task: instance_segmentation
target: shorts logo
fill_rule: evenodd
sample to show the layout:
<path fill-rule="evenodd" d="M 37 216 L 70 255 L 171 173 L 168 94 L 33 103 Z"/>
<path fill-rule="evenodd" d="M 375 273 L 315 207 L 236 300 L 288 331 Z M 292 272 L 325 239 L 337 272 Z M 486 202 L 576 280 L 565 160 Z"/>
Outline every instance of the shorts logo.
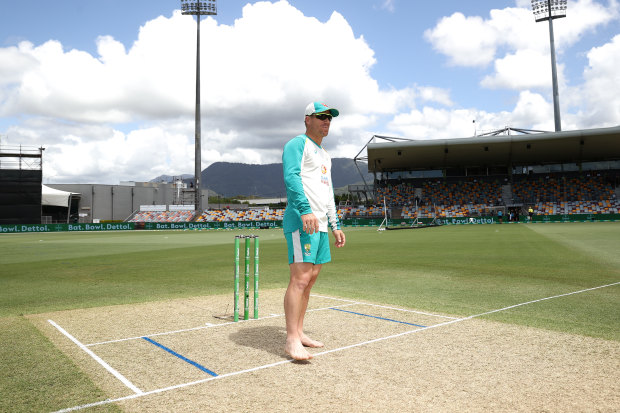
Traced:
<path fill-rule="evenodd" d="M 311 244 L 307 243 L 308 244 L 304 244 L 304 255 L 306 256 L 310 256 L 311 254 Z"/>

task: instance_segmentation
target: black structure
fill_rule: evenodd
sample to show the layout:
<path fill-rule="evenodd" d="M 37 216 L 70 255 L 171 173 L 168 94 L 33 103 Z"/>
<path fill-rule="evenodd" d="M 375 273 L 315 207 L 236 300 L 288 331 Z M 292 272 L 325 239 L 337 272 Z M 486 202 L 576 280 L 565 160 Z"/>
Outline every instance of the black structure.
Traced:
<path fill-rule="evenodd" d="M 0 224 L 41 224 L 41 204 L 42 172 L 41 168 L 43 148 L 26 148 L 22 147 L 10 148 L 0 147 Z"/>

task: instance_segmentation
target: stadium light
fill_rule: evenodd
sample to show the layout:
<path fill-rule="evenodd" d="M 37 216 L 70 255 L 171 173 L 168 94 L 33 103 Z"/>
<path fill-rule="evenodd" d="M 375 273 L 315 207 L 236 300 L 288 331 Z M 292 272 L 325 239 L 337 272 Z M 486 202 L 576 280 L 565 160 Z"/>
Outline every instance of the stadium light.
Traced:
<path fill-rule="evenodd" d="M 554 111 L 555 131 L 561 131 L 561 124 L 558 87 L 554 39 L 553 24 L 554 19 L 566 17 L 567 0 L 532 0 L 532 9 L 536 22 L 548 20 L 549 24 L 549 30 L 552 72 L 553 95 L 554 105 Z"/>
<path fill-rule="evenodd" d="M 197 41 L 196 64 L 196 96 L 195 119 L 195 174 L 194 178 L 195 202 L 195 208 L 197 213 L 202 213 L 201 180 L 201 130 L 200 89 L 200 19 L 202 15 L 217 15 L 217 11 L 216 0 L 207 0 L 199 1 L 181 0 L 181 11 L 183 15 L 197 15 Z"/>

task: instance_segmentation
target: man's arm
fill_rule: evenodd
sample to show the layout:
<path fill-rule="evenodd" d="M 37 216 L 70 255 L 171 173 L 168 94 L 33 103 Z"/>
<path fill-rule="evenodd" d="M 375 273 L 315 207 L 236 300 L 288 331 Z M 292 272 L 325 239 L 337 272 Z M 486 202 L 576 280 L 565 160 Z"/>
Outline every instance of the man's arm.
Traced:
<path fill-rule="evenodd" d="M 339 248 L 344 246 L 346 241 L 345 240 L 345 235 L 343 231 L 341 230 L 335 230 L 334 229 L 333 234 L 335 238 L 335 246 Z"/>
<path fill-rule="evenodd" d="M 294 208 L 300 212 L 303 230 L 310 234 L 318 231 L 318 220 L 313 213 L 308 200 L 305 194 L 301 177 L 301 167 L 305 145 L 305 139 L 299 138 L 295 138 L 285 145 L 282 157 L 284 177 L 285 184 L 289 200 Z"/>
<path fill-rule="evenodd" d="M 302 215 L 312 213 L 312 210 L 305 194 L 301 177 L 301 166 L 303 157 L 303 153 L 305 145 L 305 139 L 297 138 L 290 141 L 285 145 L 282 157 L 283 165 L 284 180 L 289 200 L 294 208 Z"/>

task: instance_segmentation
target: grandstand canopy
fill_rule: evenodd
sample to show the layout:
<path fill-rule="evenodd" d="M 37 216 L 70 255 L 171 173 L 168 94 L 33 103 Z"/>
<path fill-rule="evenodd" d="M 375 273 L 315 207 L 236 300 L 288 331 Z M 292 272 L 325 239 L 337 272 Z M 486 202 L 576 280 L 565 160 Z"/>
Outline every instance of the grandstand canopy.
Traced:
<path fill-rule="evenodd" d="M 446 139 L 412 140 L 375 136 L 367 146 L 368 172 L 414 171 L 419 170 L 440 170 L 448 168 L 489 167 L 502 167 L 610 161 L 620 160 L 620 126 L 606 128 L 556 132 Z"/>

